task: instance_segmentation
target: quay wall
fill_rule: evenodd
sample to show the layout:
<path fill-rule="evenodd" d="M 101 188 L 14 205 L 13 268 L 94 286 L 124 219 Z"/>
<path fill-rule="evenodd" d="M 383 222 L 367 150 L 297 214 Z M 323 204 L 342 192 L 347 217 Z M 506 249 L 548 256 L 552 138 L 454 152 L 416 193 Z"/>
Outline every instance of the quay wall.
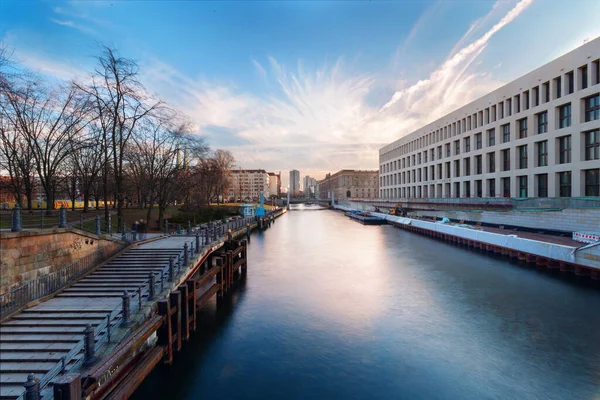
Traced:
<path fill-rule="evenodd" d="M 518 253 L 533 255 L 542 258 L 579 266 L 583 266 L 594 271 L 600 271 L 600 245 L 588 246 L 582 243 L 582 247 L 574 247 L 539 241 L 518 237 L 514 235 L 505 235 L 457 226 L 401 217 L 371 211 L 371 215 L 381 217 L 394 224 L 409 226 L 435 233 L 459 238 L 463 240 L 482 243 L 487 245 L 509 250 Z M 346 205 L 336 205 L 337 209 L 348 211 L 354 209 Z"/>
<path fill-rule="evenodd" d="M 74 230 L 70 228 L 57 228 L 41 230 L 30 230 L 18 232 L 8 232 L 0 234 L 0 294 L 7 292 L 13 287 L 18 286 L 25 282 L 51 273 L 71 263 L 112 242 L 111 240 L 101 238 L 95 235 Z"/>
<path fill-rule="evenodd" d="M 521 209 L 501 211 L 472 210 L 468 211 L 454 210 L 423 210 L 408 212 L 409 216 L 447 218 L 458 221 L 463 220 L 474 224 L 479 222 L 488 224 L 513 226 L 522 227 L 530 229 L 569 232 L 575 232 L 600 233 L 600 208 L 581 208 L 547 209 L 542 208 L 538 209 Z M 346 201 L 338 201 L 339 205 L 352 209 L 364 211 L 375 211 L 375 207 L 369 203 Z"/>

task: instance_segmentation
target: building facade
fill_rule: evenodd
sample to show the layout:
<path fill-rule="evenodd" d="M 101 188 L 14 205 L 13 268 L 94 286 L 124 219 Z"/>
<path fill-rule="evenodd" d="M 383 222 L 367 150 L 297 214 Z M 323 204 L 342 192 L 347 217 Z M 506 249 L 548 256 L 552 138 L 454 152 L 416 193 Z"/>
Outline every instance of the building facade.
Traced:
<path fill-rule="evenodd" d="M 358 170 L 342 170 L 332 174 L 327 174 L 325 178 L 317 183 L 317 190 L 318 198 L 323 199 L 330 199 L 333 197 L 336 199 L 365 198 L 370 198 L 377 197 L 378 191 L 378 171 Z"/>
<path fill-rule="evenodd" d="M 300 183 L 300 172 L 297 170 L 291 170 L 289 173 L 289 189 L 288 189 L 292 195 L 292 196 L 297 195 L 298 195 L 301 190 Z"/>
<path fill-rule="evenodd" d="M 303 193 L 305 197 L 314 197 L 316 192 L 317 180 L 307 175 L 303 178 L 303 188 L 302 186 Z"/>
<path fill-rule="evenodd" d="M 242 201 L 258 201 L 261 193 L 267 198 L 270 196 L 270 189 L 269 174 L 264 170 L 258 169 L 256 170 L 233 170 L 229 171 L 229 187 L 226 192 L 226 196 L 227 200 L 235 202 Z"/>
<path fill-rule="evenodd" d="M 275 196 L 280 197 L 281 195 L 281 172 L 278 173 L 280 174 L 276 174 L 272 172 L 268 172 L 269 178 L 269 195 L 271 196 Z"/>
<path fill-rule="evenodd" d="M 379 195 L 383 198 L 499 197 L 565 197 L 600 196 L 600 39 L 599 37 L 475 101 L 380 149 L 379 156 Z"/>

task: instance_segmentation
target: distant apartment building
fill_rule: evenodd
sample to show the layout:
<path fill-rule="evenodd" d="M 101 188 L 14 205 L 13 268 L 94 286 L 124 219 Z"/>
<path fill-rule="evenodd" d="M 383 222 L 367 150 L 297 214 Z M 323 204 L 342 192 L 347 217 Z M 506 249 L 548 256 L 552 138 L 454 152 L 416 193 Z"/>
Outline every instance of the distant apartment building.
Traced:
<path fill-rule="evenodd" d="M 314 196 L 316 192 L 317 180 L 307 175 L 303 178 L 303 184 L 302 188 L 304 196 L 307 197 L 314 197 Z"/>
<path fill-rule="evenodd" d="M 369 198 L 376 197 L 379 191 L 378 182 L 378 171 L 358 170 L 342 170 L 333 174 L 327 174 L 325 178 L 317 183 L 317 188 L 318 198 L 323 199 L 331 199 L 333 195 L 337 199 L 362 198 Z"/>
<path fill-rule="evenodd" d="M 477 100 L 380 149 L 379 154 L 379 196 L 385 198 L 504 197 L 526 198 L 600 196 L 600 37 L 525 75 Z"/>
<path fill-rule="evenodd" d="M 300 172 L 297 170 L 291 170 L 289 173 L 289 190 L 292 195 L 292 196 L 297 195 L 299 194 L 301 190 L 300 183 Z"/>
<path fill-rule="evenodd" d="M 275 196 L 280 197 L 281 195 L 281 173 L 280 171 L 277 175 L 273 172 L 268 172 L 269 178 L 269 195 L 271 196 Z"/>
<path fill-rule="evenodd" d="M 262 193 L 266 199 L 270 196 L 270 175 L 264 169 L 256 169 L 254 170 L 233 170 L 229 171 L 229 187 L 226 191 L 226 198 L 230 201 L 257 201 Z"/>

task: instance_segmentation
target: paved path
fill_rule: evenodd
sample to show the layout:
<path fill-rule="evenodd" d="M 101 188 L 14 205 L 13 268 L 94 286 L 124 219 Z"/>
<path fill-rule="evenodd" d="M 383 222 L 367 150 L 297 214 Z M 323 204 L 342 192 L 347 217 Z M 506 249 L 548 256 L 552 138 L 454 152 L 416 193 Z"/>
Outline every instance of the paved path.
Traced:
<path fill-rule="evenodd" d="M 43 381 L 55 372 L 61 370 L 61 358 L 66 356 L 67 368 L 72 367 L 83 361 L 83 334 L 88 324 L 95 330 L 96 347 L 107 341 L 108 326 L 112 332 L 122 322 L 122 297 L 126 290 L 130 298 L 132 310 L 137 311 L 139 287 L 147 288 L 142 292 L 142 301 L 146 300 L 148 296 L 147 284 L 151 273 L 155 274 L 158 287 L 156 291 L 160 291 L 160 273 L 168 273 L 169 259 L 181 254 L 185 242 L 190 245 L 193 238 L 187 237 L 171 237 L 143 244 L 127 251 L 47 301 L 23 311 L 0 325 L 0 399 L 17 399 L 24 391 L 23 385 L 29 373 L 33 373 Z"/>

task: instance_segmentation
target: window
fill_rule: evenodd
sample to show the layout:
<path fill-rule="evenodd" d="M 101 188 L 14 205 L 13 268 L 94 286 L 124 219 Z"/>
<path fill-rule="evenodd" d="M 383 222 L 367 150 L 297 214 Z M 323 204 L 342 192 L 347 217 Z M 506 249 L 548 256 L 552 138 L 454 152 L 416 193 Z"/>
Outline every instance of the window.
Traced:
<path fill-rule="evenodd" d="M 540 134 L 546 133 L 548 129 L 548 115 L 547 111 L 537 114 L 537 133 Z"/>
<path fill-rule="evenodd" d="M 548 197 L 548 175 L 546 174 L 538 174 L 540 175 L 536 175 L 537 181 L 537 197 Z"/>
<path fill-rule="evenodd" d="M 446 157 L 450 157 L 451 155 L 450 144 L 448 144 L 450 143 L 446 144 Z"/>
<path fill-rule="evenodd" d="M 488 153 L 488 172 L 493 173 L 495 172 L 495 154 L 493 151 L 492 153 Z"/>
<path fill-rule="evenodd" d="M 476 180 L 475 182 L 476 192 L 476 196 L 481 198 L 483 194 L 482 191 L 482 180 Z"/>
<path fill-rule="evenodd" d="M 559 143 L 559 164 L 570 163 L 571 161 L 571 138 L 569 134 L 568 136 L 564 136 L 557 139 Z"/>
<path fill-rule="evenodd" d="M 548 164 L 548 154 L 547 141 L 544 141 L 536 143 L 537 149 L 537 165 L 538 167 L 547 166 Z"/>
<path fill-rule="evenodd" d="M 469 181 L 465 181 L 467 182 L 464 182 L 465 196 L 466 197 L 468 198 L 471 197 L 471 186 Z"/>
<path fill-rule="evenodd" d="M 438 164 L 438 174 L 437 172 L 438 179 L 442 179 L 442 164 L 440 164 L 442 163 Z"/>
<path fill-rule="evenodd" d="M 572 94 L 574 91 L 574 74 L 572 70 L 571 72 L 567 73 L 567 77 L 568 89 L 567 87 L 568 93 L 566 94 Z"/>
<path fill-rule="evenodd" d="M 450 162 L 446 162 L 446 178 L 451 178 L 451 167 L 450 169 L 451 165 Z"/>
<path fill-rule="evenodd" d="M 561 97 L 561 88 L 562 82 L 561 77 L 558 77 L 554 79 L 555 90 L 555 94 L 554 98 L 556 99 Z"/>
<path fill-rule="evenodd" d="M 435 180 L 435 170 L 434 166 L 431 166 L 430 169 L 431 180 Z"/>
<path fill-rule="evenodd" d="M 455 142 L 455 155 L 461 154 L 460 153 L 460 142 L 461 141 L 457 140 Z"/>
<path fill-rule="evenodd" d="M 587 65 L 580 67 L 579 70 L 581 77 L 581 83 L 582 81 L 581 89 L 586 89 L 588 86 L 588 79 L 587 74 L 588 76 L 588 70 Z"/>
<path fill-rule="evenodd" d="M 455 182 L 455 186 L 454 191 L 455 189 L 454 197 L 459 198 L 460 196 L 460 182 Z"/>
<path fill-rule="evenodd" d="M 519 169 L 522 169 L 527 168 L 527 145 L 523 145 L 518 147 L 519 161 Z"/>
<path fill-rule="evenodd" d="M 470 150 L 470 137 L 468 137 L 464 139 L 464 146 L 465 152 L 469 152 Z"/>
<path fill-rule="evenodd" d="M 442 157 L 442 146 L 438 146 L 438 159 L 441 159 Z"/>
<path fill-rule="evenodd" d="M 424 151 L 423 154 L 424 159 L 424 163 L 427 163 L 428 161 L 428 155 L 427 151 Z"/>
<path fill-rule="evenodd" d="M 584 133 L 585 137 L 585 160 L 587 161 L 592 160 L 596 160 L 600 159 L 600 129 L 595 130 Z"/>
<path fill-rule="evenodd" d="M 565 128 L 571 126 L 571 104 L 569 103 L 570 104 L 566 104 L 559 107 L 559 128 Z"/>
<path fill-rule="evenodd" d="M 600 196 L 600 169 L 585 170 L 585 196 Z"/>
<path fill-rule="evenodd" d="M 559 175 L 559 197 L 571 197 L 571 174 L 570 170 L 565 172 L 561 172 L 557 175 Z"/>
<path fill-rule="evenodd" d="M 482 157 L 483 156 L 479 155 L 475 157 L 476 163 L 476 174 L 482 174 Z"/>
<path fill-rule="evenodd" d="M 510 169 L 510 149 L 504 149 L 506 150 L 502 150 L 503 170 L 504 171 L 509 171 Z"/>
<path fill-rule="evenodd" d="M 519 197 L 524 198 L 528 197 L 527 186 L 527 180 L 528 182 L 527 176 L 520 176 L 518 177 L 519 187 Z"/>
<path fill-rule="evenodd" d="M 502 189 L 503 197 L 510 197 L 510 177 L 505 177 L 507 178 L 502 178 L 501 183 L 502 181 Z"/>
<path fill-rule="evenodd" d="M 483 134 L 479 133 L 475 135 L 476 141 L 476 148 L 477 150 L 482 148 L 482 135 Z"/>
<path fill-rule="evenodd" d="M 495 179 L 488 179 L 488 189 L 489 197 L 494 197 L 496 196 L 495 187 Z"/>
<path fill-rule="evenodd" d="M 544 103 L 546 103 L 550 101 L 550 84 L 549 82 L 545 82 L 543 85 L 543 89 Z"/>
<path fill-rule="evenodd" d="M 600 119 L 600 93 L 599 93 L 584 99 L 585 103 L 585 122 L 587 122 Z"/>
<path fill-rule="evenodd" d="M 435 159 L 435 152 L 433 148 L 430 151 L 431 161 L 434 161 Z"/>
<path fill-rule="evenodd" d="M 518 125 L 519 133 L 519 138 L 526 138 L 527 136 L 527 118 L 524 118 L 517 121 Z"/>
<path fill-rule="evenodd" d="M 503 143 L 506 143 L 510 141 L 510 124 L 504 124 L 506 125 L 502 125 L 503 139 Z"/>
<path fill-rule="evenodd" d="M 495 129 L 492 129 L 488 130 L 488 146 L 494 146 L 495 144 Z"/>
<path fill-rule="evenodd" d="M 518 95 L 514 97 L 515 103 L 515 111 L 516 113 L 520 113 L 520 95 L 519 97 Z"/>
<path fill-rule="evenodd" d="M 533 106 L 537 106 L 540 104 L 539 101 L 540 97 L 539 96 L 539 86 L 532 89 L 533 91 L 533 99 L 534 103 Z M 526 108 L 527 110 L 527 105 Z"/>
<path fill-rule="evenodd" d="M 418 164 L 421 164 L 421 154 L 420 152 L 417 156 Z"/>
<path fill-rule="evenodd" d="M 454 163 L 455 173 L 455 177 L 460 177 L 460 160 L 455 160 Z"/>
<path fill-rule="evenodd" d="M 465 171 L 464 175 L 466 176 L 470 176 L 470 158 L 466 158 L 465 160 L 464 158 L 464 163 Z"/>

